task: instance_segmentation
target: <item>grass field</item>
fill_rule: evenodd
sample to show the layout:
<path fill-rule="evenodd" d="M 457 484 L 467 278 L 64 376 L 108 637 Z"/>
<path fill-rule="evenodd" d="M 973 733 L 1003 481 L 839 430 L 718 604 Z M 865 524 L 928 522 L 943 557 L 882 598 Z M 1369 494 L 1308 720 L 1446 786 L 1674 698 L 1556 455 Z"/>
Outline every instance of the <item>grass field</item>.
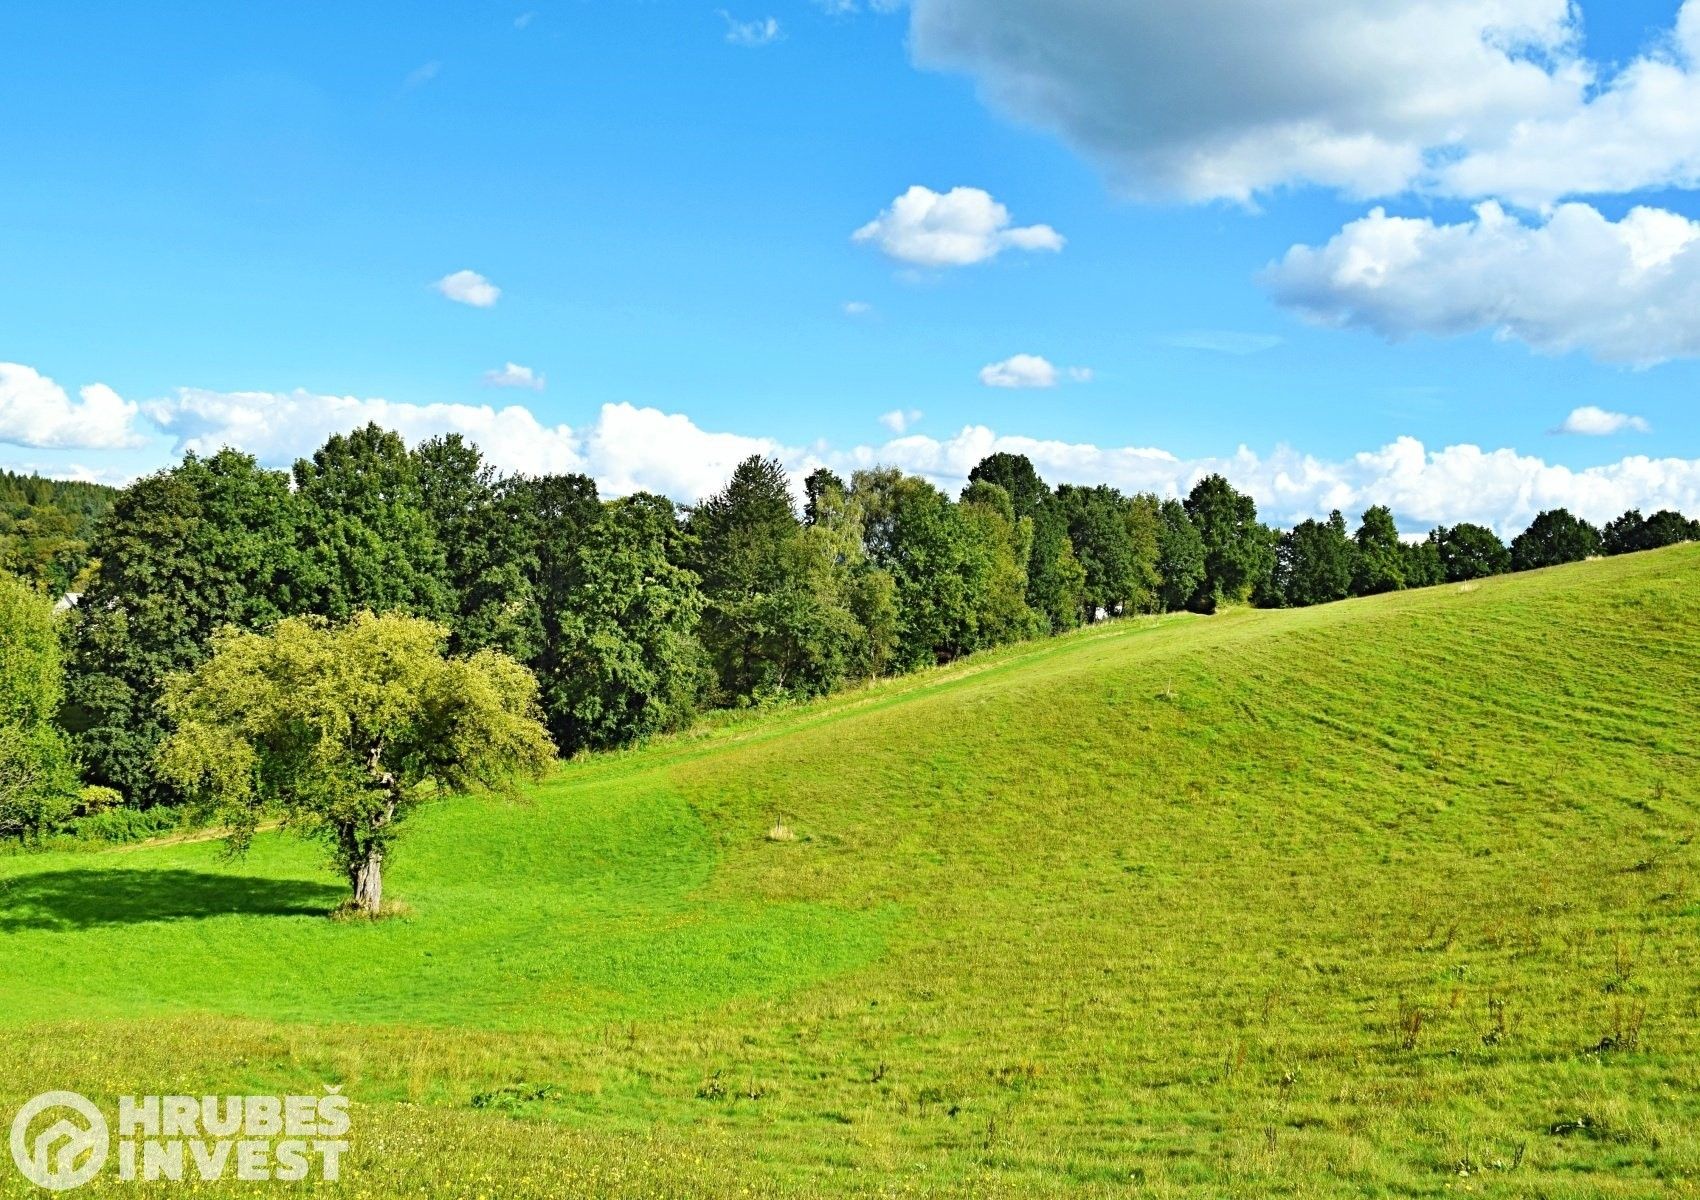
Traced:
<path fill-rule="evenodd" d="M 315 1091 L 335 1082 L 355 1099 L 353 1145 L 341 1189 L 352 1195 L 683 1195 L 1700 1196 L 1700 546 L 1687 547 L 1301 611 L 1130 620 L 567 767 L 522 806 L 462 798 L 422 811 L 395 859 L 387 890 L 411 912 L 378 925 L 324 919 L 343 892 L 311 846 L 270 833 L 235 864 L 212 841 L 0 860 L 0 1112 L 50 1087 L 89 1094 Z M 76 1194 L 148 1194 L 105 1178 Z"/>

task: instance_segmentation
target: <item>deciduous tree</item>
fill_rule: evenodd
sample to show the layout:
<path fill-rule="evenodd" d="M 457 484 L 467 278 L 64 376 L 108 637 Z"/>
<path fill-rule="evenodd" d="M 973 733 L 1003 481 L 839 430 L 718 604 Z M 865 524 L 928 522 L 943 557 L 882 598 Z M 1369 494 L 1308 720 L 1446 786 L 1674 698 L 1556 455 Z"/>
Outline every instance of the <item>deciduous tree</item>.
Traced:
<path fill-rule="evenodd" d="M 382 867 L 409 812 L 430 797 L 472 789 L 511 790 L 520 780 L 538 778 L 553 761 L 553 750 L 538 717 L 536 681 L 521 665 L 499 651 L 483 650 L 469 657 L 447 656 L 447 627 L 407 615 L 361 613 L 342 626 L 311 618 L 288 618 L 264 635 L 228 628 L 215 637 L 210 657 L 193 672 L 172 677 L 163 704 L 175 728 L 161 754 L 161 770 L 214 818 L 228 825 L 231 850 L 246 850 L 264 811 L 280 811 L 289 825 L 324 839 L 351 886 L 354 909 L 376 917 L 383 901 Z"/>

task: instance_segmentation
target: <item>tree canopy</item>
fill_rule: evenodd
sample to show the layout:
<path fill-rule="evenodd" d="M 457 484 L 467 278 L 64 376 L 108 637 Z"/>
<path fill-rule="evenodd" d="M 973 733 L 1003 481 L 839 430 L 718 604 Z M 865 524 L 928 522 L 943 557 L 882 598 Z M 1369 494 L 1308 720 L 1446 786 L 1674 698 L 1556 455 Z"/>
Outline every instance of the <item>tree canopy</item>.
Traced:
<path fill-rule="evenodd" d="M 160 756 L 162 771 L 212 818 L 227 824 L 232 850 L 245 850 L 264 811 L 275 807 L 290 825 L 324 839 L 351 886 L 356 910 L 377 916 L 382 904 L 382 867 L 405 817 L 421 802 L 453 790 L 509 790 L 518 780 L 539 777 L 555 756 L 538 716 L 535 679 L 501 651 L 483 650 L 466 658 L 447 656 L 448 628 L 413 616 L 359 613 L 343 626 L 304 617 L 287 618 L 263 635 L 228 627 L 214 636 L 211 653 L 197 669 L 169 679 L 162 706 L 175 727 Z"/>

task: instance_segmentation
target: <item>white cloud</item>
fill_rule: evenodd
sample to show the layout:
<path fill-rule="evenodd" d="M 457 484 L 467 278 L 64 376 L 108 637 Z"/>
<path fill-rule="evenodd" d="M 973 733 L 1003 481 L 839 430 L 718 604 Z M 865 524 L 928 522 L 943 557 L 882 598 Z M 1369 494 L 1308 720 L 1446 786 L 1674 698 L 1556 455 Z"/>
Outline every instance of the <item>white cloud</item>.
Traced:
<path fill-rule="evenodd" d="M 1167 345 L 1179 348 L 1199 350 L 1236 356 L 1246 356 L 1271 349 L 1282 344 L 1283 339 L 1278 335 L 1218 330 L 1186 331 L 1168 335 L 1161 340 Z"/>
<path fill-rule="evenodd" d="M 1011 227 L 1009 210 L 981 188 L 955 187 L 943 195 L 921 185 L 912 186 L 876 218 L 855 231 L 852 240 L 874 244 L 892 259 L 916 266 L 933 268 L 968 265 L 992 259 L 1005 249 L 1060 251 L 1065 243 L 1064 237 L 1048 225 Z"/>
<path fill-rule="evenodd" d="M 535 11 L 527 11 L 515 17 L 513 23 L 514 28 L 518 30 L 523 30 L 529 27 L 538 15 Z"/>
<path fill-rule="evenodd" d="M 508 361 L 500 370 L 487 371 L 484 376 L 485 382 L 493 386 L 526 389 L 540 391 L 544 389 L 546 382 L 545 376 L 529 367 Z"/>
<path fill-rule="evenodd" d="M 984 426 L 969 426 L 942 440 L 910 432 L 918 414 L 905 411 L 898 435 L 880 445 L 788 447 L 774 439 L 704 429 L 684 414 L 606 403 L 586 426 L 548 425 L 523 406 L 421 405 L 307 393 L 223 393 L 183 388 L 172 397 L 143 405 L 145 413 L 175 438 L 175 451 L 209 453 L 230 444 L 276 466 L 316 450 L 329 435 L 375 421 L 414 442 L 435 434 L 458 431 L 480 445 L 493 465 L 508 472 L 587 472 L 608 496 L 650 489 L 689 503 L 721 488 L 737 462 L 753 453 L 777 457 L 797 482 L 814 466 L 827 465 L 842 472 L 885 463 L 926 477 L 954 494 L 979 459 L 998 451 L 1027 455 L 1050 483 L 1109 483 L 1125 490 L 1181 497 L 1202 476 L 1219 472 L 1257 499 L 1263 519 L 1284 525 L 1338 508 L 1354 516 L 1374 503 L 1391 506 L 1406 533 L 1469 519 L 1512 534 L 1543 509 L 1562 505 L 1598 523 L 1631 509 L 1671 508 L 1700 516 L 1700 459 L 1629 457 L 1578 470 L 1515 452 L 1459 444 L 1432 451 L 1410 436 L 1342 460 L 1326 460 L 1282 446 L 1263 456 L 1243 446 L 1230 455 L 1187 459 L 1158 448 L 1096 445 L 1000 434 Z"/>
<path fill-rule="evenodd" d="M 843 304 L 843 311 L 847 316 L 860 317 L 872 315 L 875 307 L 870 303 L 864 301 L 852 300 Z"/>
<path fill-rule="evenodd" d="M 1040 356 L 1027 354 L 1016 354 L 1004 360 L 987 365 L 978 372 L 981 383 L 989 387 L 1011 389 L 1050 388 L 1056 386 L 1062 376 L 1073 382 L 1082 383 L 1090 382 L 1094 377 L 1092 369 L 1084 367 L 1069 367 L 1061 373 L 1051 362 Z"/>
<path fill-rule="evenodd" d="M 481 446 L 490 460 L 507 470 L 532 474 L 583 470 L 579 439 L 568 425 L 545 426 L 524 406 L 493 407 L 458 404 L 415 404 L 310 393 L 301 389 L 286 393 L 220 392 L 185 387 L 169 398 L 149 402 L 143 406 L 147 416 L 174 438 L 174 452 L 212 453 L 225 445 L 241 449 L 272 465 L 283 466 L 309 454 L 333 433 L 346 432 L 372 421 L 400 433 L 411 442 L 444 432 L 460 432 Z"/>
<path fill-rule="evenodd" d="M 1596 406 L 1580 406 L 1573 410 L 1555 432 L 1589 436 L 1608 436 L 1628 430 L 1636 432 L 1650 432 L 1650 425 L 1643 417 L 1609 411 Z"/>
<path fill-rule="evenodd" d="M 108 385 L 97 383 L 81 388 L 76 402 L 53 380 L 25 365 L 0 362 L 0 442 L 37 448 L 117 449 L 136 446 L 142 442 L 133 425 L 139 406 L 124 400 Z"/>
<path fill-rule="evenodd" d="M 1098 161 L 1132 192 L 1197 200 L 1224 198 L 1242 201 L 1284 185 L 1319 184 L 1362 196 L 1394 195 L 1413 188 L 1462 197 L 1500 196 L 1531 206 L 1570 195 L 1700 183 L 1700 0 L 1685 0 L 1673 29 L 1617 72 L 1582 56 L 1583 6 L 1560 0 L 1214 0 L 1203 10 L 1192 0 L 1047 0 L 913 0 L 910 44 L 920 65 L 970 74 L 987 103 L 1018 120 L 1053 131 Z"/>
<path fill-rule="evenodd" d="M 1668 359 L 1700 355 L 1700 223 L 1664 210 L 1641 207 L 1615 223 L 1583 203 L 1562 205 L 1543 223 L 1527 225 L 1490 203 L 1478 206 L 1474 221 L 1443 226 L 1428 218 L 1390 217 L 1381 208 L 1350 224 L 1322 247 L 1295 246 L 1262 276 L 1277 301 L 1324 325 L 1367 328 L 1394 339 L 1418 333 L 1446 336 L 1489 330 L 1548 354 L 1584 349 L 1602 361 L 1648 366 Z"/>
<path fill-rule="evenodd" d="M 921 410 L 915 409 L 904 410 L 900 409 L 882 414 L 879 418 L 880 423 L 893 432 L 901 435 L 923 418 L 924 414 Z"/>
<path fill-rule="evenodd" d="M 727 24 L 726 41 L 732 44 L 751 48 L 766 46 L 780 39 L 782 35 L 778 21 L 772 17 L 745 21 L 736 19 L 727 10 L 717 10 Z"/>
<path fill-rule="evenodd" d="M 1647 511 L 1668 507 L 1700 516 L 1700 459 L 1630 457 L 1602 466 L 1574 470 L 1508 449 L 1487 451 L 1469 444 L 1429 451 L 1415 438 L 1402 437 L 1381 448 L 1338 461 L 1320 459 L 1283 446 L 1264 456 L 1243 447 L 1229 456 L 1184 459 L 1157 448 L 1099 446 L 999 434 L 983 426 L 968 426 L 946 440 L 911 434 L 877 446 L 823 454 L 824 461 L 845 470 L 886 463 L 926 476 L 950 492 L 960 488 L 978 460 L 996 451 L 1027 455 L 1049 483 L 1109 483 L 1126 491 L 1148 491 L 1179 498 L 1206 474 L 1219 473 L 1256 498 L 1262 519 L 1284 526 L 1309 517 L 1322 517 L 1335 507 L 1354 516 L 1376 503 L 1389 505 L 1407 533 L 1466 520 L 1490 525 L 1507 536 L 1523 528 L 1540 510 L 1563 506 L 1592 521 L 1604 522 L 1635 506 Z"/>
<path fill-rule="evenodd" d="M 494 306 L 501 294 L 501 289 L 477 272 L 463 269 L 444 276 L 433 285 L 437 291 L 450 300 L 475 307 L 486 308 Z"/>
<path fill-rule="evenodd" d="M 1057 369 L 1047 360 L 1039 356 L 1024 354 L 1017 354 L 1007 359 L 987 365 L 979 371 L 980 382 L 989 387 L 1014 389 L 1055 387 L 1057 380 Z"/>

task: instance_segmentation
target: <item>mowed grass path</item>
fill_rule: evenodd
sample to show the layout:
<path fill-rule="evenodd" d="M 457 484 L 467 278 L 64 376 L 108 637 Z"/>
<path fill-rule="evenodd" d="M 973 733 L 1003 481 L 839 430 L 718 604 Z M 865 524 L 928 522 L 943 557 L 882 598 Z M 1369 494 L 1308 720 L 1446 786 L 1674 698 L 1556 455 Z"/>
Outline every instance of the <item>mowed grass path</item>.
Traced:
<path fill-rule="evenodd" d="M 323 919 L 341 892 L 309 846 L 271 835 L 235 865 L 206 843 L 0 861 L 0 1112 L 49 1087 L 90 1093 L 279 1090 L 340 1083 L 356 1098 L 356 1142 L 344 1189 L 354 1194 L 987 1194 L 1648 1196 L 1700 1194 L 1700 547 L 1677 549 L 1310 610 L 1124 622 L 570 767 L 523 806 L 459 799 L 422 813 L 397 858 L 390 889 L 414 914 L 375 927 Z M 777 818 L 800 835 L 787 844 L 764 837 Z"/>

